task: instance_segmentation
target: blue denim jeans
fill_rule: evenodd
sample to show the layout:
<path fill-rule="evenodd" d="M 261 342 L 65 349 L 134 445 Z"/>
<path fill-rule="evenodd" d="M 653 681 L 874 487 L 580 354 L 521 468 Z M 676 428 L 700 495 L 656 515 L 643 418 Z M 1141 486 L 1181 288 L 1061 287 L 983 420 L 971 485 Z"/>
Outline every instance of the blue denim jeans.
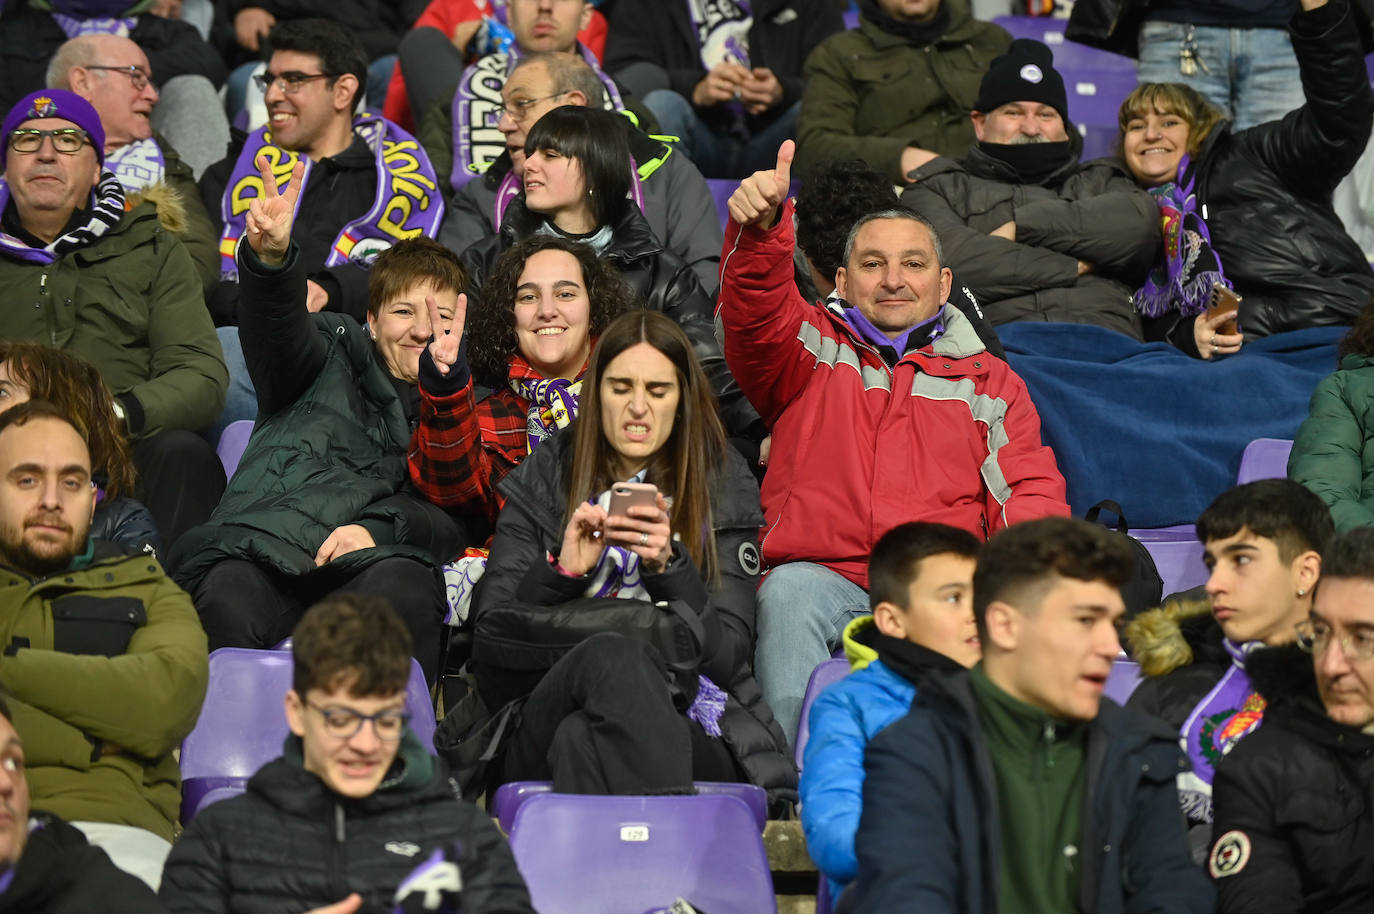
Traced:
<path fill-rule="evenodd" d="M 840 645 L 845 626 L 854 618 L 870 612 L 868 592 L 837 573 L 814 563 L 790 563 L 773 568 L 760 587 L 757 596 L 757 635 L 755 669 L 763 694 L 790 743 L 795 741 L 805 691 L 812 671 Z"/>
<path fill-rule="evenodd" d="M 1206 27 L 1150 19 L 1142 25 L 1137 73 L 1140 82 L 1182 82 L 1197 90 L 1232 119 L 1237 130 L 1280 118 L 1305 102 L 1290 36 L 1285 29 Z M 1187 42 L 1191 44 L 1199 62 L 1192 76 L 1182 74 L 1180 48 Z"/>
<path fill-rule="evenodd" d="M 801 102 L 783 112 L 759 132 L 746 139 L 716 132 L 698 116 L 691 102 L 673 90 L 659 89 L 645 95 L 642 102 L 658 120 L 661 134 L 680 137 L 680 146 L 705 177 L 741 179 L 757 171 L 775 167 L 778 148 L 784 140 L 795 137 L 795 125 Z"/>
<path fill-rule="evenodd" d="M 232 422 L 242 420 L 257 420 L 258 405 L 254 386 L 248 371 L 237 327 L 217 327 L 216 332 L 220 342 L 229 376 L 225 405 L 219 419 L 204 435 L 214 445 L 226 427 Z"/>

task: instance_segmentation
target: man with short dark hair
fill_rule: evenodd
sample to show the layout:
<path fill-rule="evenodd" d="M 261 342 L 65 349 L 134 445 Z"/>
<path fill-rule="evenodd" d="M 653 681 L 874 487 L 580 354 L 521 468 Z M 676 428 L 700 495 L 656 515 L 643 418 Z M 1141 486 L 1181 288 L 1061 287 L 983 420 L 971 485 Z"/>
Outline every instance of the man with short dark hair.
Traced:
<path fill-rule="evenodd" d="M 290 731 L 281 757 L 265 765 L 250 781 L 245 794 L 208 806 L 190 823 L 168 859 L 160 896 L 172 912 L 236 914 L 313 908 L 357 899 L 365 911 L 388 911 L 396 889 L 426 854 L 439 847 L 461 849 L 462 910 L 490 914 L 531 914 L 527 891 L 505 840 L 485 813 L 461 799 L 443 761 L 433 756 L 408 727 L 406 691 L 412 646 L 406 627 L 384 600 L 340 593 L 308 609 L 292 634 L 293 677 L 283 702 Z"/>
<path fill-rule="evenodd" d="M 1220 914 L 1297 911 L 1306 914 L 1352 914 L 1368 911 L 1374 891 L 1374 769 L 1374 528 L 1355 528 L 1335 537 L 1322 554 L 1322 575 L 1308 615 L 1297 627 L 1297 645 L 1270 650 L 1251 664 L 1256 687 L 1269 701 L 1264 727 L 1240 743 L 1219 765 L 1214 782 L 1215 834 L 1208 867 L 1217 887 Z"/>
<path fill-rule="evenodd" d="M 873 739 L 865 758 L 864 807 L 857 838 L 858 878 L 841 903 L 841 910 L 969 914 L 1065 911 L 1118 912 L 1127 911 L 1212 912 L 1213 890 L 1189 858 L 1173 780 L 1188 765 L 1170 730 L 1101 698 L 1119 646 L 1115 627 L 1125 610 L 1120 588 L 1133 574 L 1133 552 L 1117 534 L 1080 520 L 1049 518 L 1013 526 L 993 537 L 981 551 L 973 581 L 973 601 L 984 657 L 970 672 L 932 675 L 918 691 L 910 713 Z"/>
<path fill-rule="evenodd" d="M 9 691 L 16 727 L 25 744 L 34 802 L 77 826 L 121 867 L 155 887 L 178 823 L 180 776 L 173 752 L 195 724 L 208 681 L 206 639 L 189 597 L 167 577 L 154 559 L 87 536 L 96 500 L 87 443 L 68 418 L 43 401 L 29 401 L 0 414 L 0 645 L 0 680 Z"/>

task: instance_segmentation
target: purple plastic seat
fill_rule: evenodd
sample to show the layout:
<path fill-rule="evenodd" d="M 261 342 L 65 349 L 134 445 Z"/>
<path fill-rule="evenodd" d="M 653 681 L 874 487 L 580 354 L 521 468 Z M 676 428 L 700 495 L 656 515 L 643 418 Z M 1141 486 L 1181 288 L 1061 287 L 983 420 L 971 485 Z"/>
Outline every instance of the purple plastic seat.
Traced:
<path fill-rule="evenodd" d="M 730 197 L 739 186 L 741 182 L 735 179 L 717 179 L 707 178 L 706 183 L 710 191 L 721 222 L 722 229 L 727 228 L 729 221 L 729 214 L 727 204 Z M 800 188 L 800 179 L 794 179 L 789 186 L 788 197 L 795 197 Z"/>
<path fill-rule="evenodd" d="M 488 811 L 496 818 L 501 829 L 509 835 L 512 828 L 515 816 L 520 807 L 529 797 L 554 792 L 550 781 L 512 781 L 498 787 L 488 804 Z M 734 796 L 745 802 L 755 817 L 758 829 L 762 833 L 767 823 L 767 795 L 764 789 L 755 785 L 746 783 L 699 781 L 694 785 L 699 795 L 719 795 Z"/>
<path fill-rule="evenodd" d="M 1067 39 L 1065 35 L 1067 20 L 1047 17 L 1013 16 L 994 17 L 993 22 L 1007 30 L 1013 38 L 1030 38 L 1046 44 L 1053 53 L 1055 68 L 1068 80 L 1068 71 L 1082 69 L 1121 70 L 1136 74 L 1136 62 L 1133 58 L 1099 49 Z"/>
<path fill-rule="evenodd" d="M 798 730 L 794 744 L 794 759 L 799 770 L 801 769 L 804 749 L 809 736 L 809 717 L 812 704 L 823 689 L 847 675 L 851 667 L 846 659 L 832 658 L 821 663 L 813 670 L 804 696 Z"/>
<path fill-rule="evenodd" d="M 1120 704 L 1125 705 L 1128 699 L 1140 682 L 1141 674 L 1138 662 L 1121 657 L 1114 662 L 1113 668 L 1104 687 L 1104 695 Z"/>
<path fill-rule="evenodd" d="M 1238 485 L 1264 479 L 1287 477 L 1287 463 L 1293 444 L 1293 440 L 1266 438 L 1260 438 L 1252 441 L 1247 445 L 1243 453 L 1237 478 Z"/>
<path fill-rule="evenodd" d="M 678 897 L 711 914 L 777 914 L 769 862 L 753 815 L 745 803 L 735 796 L 593 796 L 546 793 L 528 797 L 516 813 L 510 836 L 510 847 L 528 887 L 534 908 L 542 914 L 641 914 L 666 910 Z"/>
<path fill-rule="evenodd" d="M 215 448 L 223 466 L 227 477 L 232 477 L 247 445 L 255 423 L 251 420 L 240 420 L 230 423 L 223 431 Z"/>
<path fill-rule="evenodd" d="M 1164 597 L 1205 584 L 1210 574 L 1202 561 L 1203 547 L 1195 538 L 1148 539 L 1138 535 L 1151 531 L 1131 531 L 1145 546 L 1154 560 L 1163 583 L 1162 593 Z"/>
<path fill-rule="evenodd" d="M 283 696 L 291 688 L 292 660 L 290 652 L 223 648 L 210 653 L 208 693 L 196 726 L 181 744 L 180 767 L 183 781 L 182 822 L 188 822 L 217 788 L 242 788 L 264 763 L 281 755 L 283 742 L 289 731 L 283 709 Z M 407 690 L 407 709 L 412 716 L 410 727 L 425 746 L 432 745 L 435 726 L 433 707 L 419 664 L 413 660 Z"/>

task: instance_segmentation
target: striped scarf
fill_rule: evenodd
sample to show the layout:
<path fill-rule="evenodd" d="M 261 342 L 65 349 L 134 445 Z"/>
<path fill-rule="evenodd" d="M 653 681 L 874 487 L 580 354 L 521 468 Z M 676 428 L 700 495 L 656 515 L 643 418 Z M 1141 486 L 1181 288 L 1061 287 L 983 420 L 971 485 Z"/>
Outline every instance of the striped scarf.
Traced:
<path fill-rule="evenodd" d="M 567 427 L 576 416 L 582 387 L 581 375 L 576 381 L 545 378 L 537 374 L 523 359 L 513 355 L 510 364 L 508 382 L 512 390 L 528 403 L 526 428 L 528 451 L 532 453 L 543 441 L 559 430 Z"/>
<path fill-rule="evenodd" d="M 104 235 L 119 222 L 125 211 L 125 190 L 113 171 L 104 169 L 92 196 L 93 200 L 90 216 L 85 223 L 71 230 L 43 248 L 35 248 L 16 236 L 0 231 L 0 255 L 41 264 L 51 264 L 72 251 L 88 246 Z M 0 178 L 0 212 L 4 211 L 11 200 L 7 182 Z"/>

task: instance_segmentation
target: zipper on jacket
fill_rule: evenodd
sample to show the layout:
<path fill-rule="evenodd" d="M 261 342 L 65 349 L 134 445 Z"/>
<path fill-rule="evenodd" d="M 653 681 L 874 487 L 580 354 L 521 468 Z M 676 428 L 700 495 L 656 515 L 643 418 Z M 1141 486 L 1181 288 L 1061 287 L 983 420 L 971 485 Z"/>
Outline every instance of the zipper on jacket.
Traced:
<path fill-rule="evenodd" d="M 342 804 L 336 800 L 334 804 L 334 841 L 330 851 L 330 863 L 328 877 L 332 897 L 342 898 L 348 895 L 346 862 L 344 849 L 346 836 L 345 819 L 345 812 Z"/>

